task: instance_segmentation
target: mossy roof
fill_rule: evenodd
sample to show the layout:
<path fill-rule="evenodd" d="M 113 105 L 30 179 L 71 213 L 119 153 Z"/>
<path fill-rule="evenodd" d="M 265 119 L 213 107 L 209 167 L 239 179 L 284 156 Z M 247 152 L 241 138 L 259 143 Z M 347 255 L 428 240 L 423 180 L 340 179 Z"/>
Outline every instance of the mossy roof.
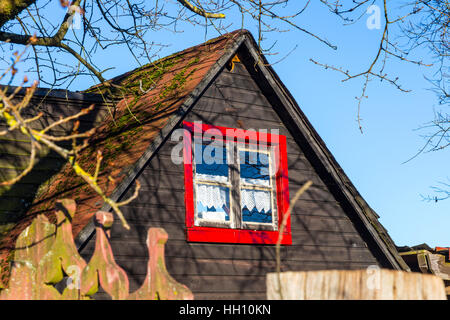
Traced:
<path fill-rule="evenodd" d="M 245 30 L 238 30 L 174 54 L 109 80 L 105 84 L 93 86 L 84 92 L 103 96 L 115 104 L 96 128 L 95 134 L 90 138 L 88 147 L 81 152 L 78 160 L 82 167 L 93 174 L 98 149 L 103 153 L 103 160 L 99 176 L 99 183 L 109 196 L 120 184 L 126 173 L 144 153 L 160 131 L 201 81 L 216 62 Z M 40 186 L 38 193 L 22 216 L 6 232 L 0 233 L 0 286 L 8 281 L 8 267 L 17 237 L 31 222 L 37 214 L 45 214 L 52 220 L 55 200 L 67 197 L 75 199 L 77 203 L 77 212 L 73 219 L 73 233 L 75 237 L 88 223 L 103 203 L 100 197 L 66 164 L 48 180 Z M 107 176 L 115 177 L 112 182 Z"/>

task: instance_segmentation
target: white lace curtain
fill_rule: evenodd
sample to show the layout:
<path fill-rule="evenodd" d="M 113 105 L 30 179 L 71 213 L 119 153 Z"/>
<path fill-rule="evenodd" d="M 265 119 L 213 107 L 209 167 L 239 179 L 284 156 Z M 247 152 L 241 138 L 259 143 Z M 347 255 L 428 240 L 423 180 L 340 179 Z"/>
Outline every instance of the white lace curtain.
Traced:
<path fill-rule="evenodd" d="M 229 208 L 229 188 L 213 185 L 199 184 L 197 187 L 197 201 L 201 203 L 205 207 L 209 208 L 213 207 L 217 210 L 223 209 L 223 206 Z M 256 208 L 258 212 L 268 212 L 271 208 L 271 195 L 270 191 L 246 189 L 241 189 L 241 202 L 242 208 L 247 207 L 247 209 L 251 211 Z"/>
<path fill-rule="evenodd" d="M 261 211 L 268 212 L 271 208 L 271 197 L 269 191 L 256 190 L 246 189 L 241 189 L 241 198 L 242 208 L 247 207 L 248 210 L 251 211 L 256 207 L 258 212 L 263 212 Z"/>
<path fill-rule="evenodd" d="M 211 208 L 212 207 L 219 209 L 223 208 L 223 206 L 229 207 L 228 199 L 228 195 L 229 189 L 227 188 L 215 185 L 197 184 L 197 201 L 201 203 L 203 206 Z"/>

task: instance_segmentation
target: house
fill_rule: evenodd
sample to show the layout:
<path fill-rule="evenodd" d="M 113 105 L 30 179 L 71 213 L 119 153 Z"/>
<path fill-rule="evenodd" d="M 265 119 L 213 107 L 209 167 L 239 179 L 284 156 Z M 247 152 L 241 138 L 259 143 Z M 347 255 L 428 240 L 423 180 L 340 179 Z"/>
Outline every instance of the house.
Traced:
<path fill-rule="evenodd" d="M 275 271 L 275 247 L 282 221 L 295 194 L 309 180 L 312 185 L 295 203 L 281 237 L 281 270 L 362 269 L 372 266 L 402 270 L 409 270 L 390 237 L 378 220 L 379 216 L 368 205 L 345 174 L 287 89 L 259 51 L 255 40 L 248 31 L 238 30 L 175 54 L 110 80 L 107 84 L 95 86 L 83 92 L 38 91 L 31 104 L 55 119 L 62 113 L 71 114 L 95 102 L 94 114 L 83 116 L 79 130 L 96 127 L 96 133 L 80 157 L 80 163 L 89 169 L 95 162 L 97 149 L 104 153 L 99 182 L 114 200 L 127 199 L 134 191 L 136 179 L 142 184 L 139 196 L 121 209 L 132 229 L 126 230 L 117 218 L 112 228 L 111 243 L 117 262 L 129 275 L 131 291 L 141 284 L 146 273 L 147 249 L 145 245 L 146 230 L 150 227 L 163 227 L 169 234 L 166 250 L 166 262 L 169 273 L 178 281 L 191 289 L 197 299 L 265 299 L 266 273 Z M 77 201 L 78 211 L 73 220 L 73 232 L 81 253 L 87 260 L 94 249 L 92 216 L 97 209 L 111 210 L 100 198 L 51 153 L 44 154 L 36 167 L 23 181 L 9 189 L 0 190 L 0 219 L 4 218 L 0 249 L 4 283 L 7 279 L 8 264 L 15 239 L 36 214 L 45 213 L 50 216 L 55 199 L 70 197 Z M 16 170 L 26 151 L 23 140 L 18 136 L 1 143 L 3 173 Z"/>
<path fill-rule="evenodd" d="M 446 289 L 447 296 L 450 300 L 450 247 L 436 247 L 433 249 L 426 244 L 423 244 L 411 247 L 406 246 L 397 248 L 401 256 L 405 261 L 413 272 L 419 272 L 429 274 L 433 274 L 443 279 Z"/>

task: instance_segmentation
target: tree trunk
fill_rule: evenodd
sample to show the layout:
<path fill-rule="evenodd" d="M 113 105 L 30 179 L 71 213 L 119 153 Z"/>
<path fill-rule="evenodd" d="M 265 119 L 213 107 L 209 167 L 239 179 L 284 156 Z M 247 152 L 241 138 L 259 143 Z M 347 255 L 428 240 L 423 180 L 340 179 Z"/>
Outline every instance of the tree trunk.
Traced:
<path fill-rule="evenodd" d="M 36 2 L 36 0 L 0 0 L 0 27 L 3 27 L 4 24 L 9 21 L 15 19 L 16 16 L 23 10 L 29 6 Z"/>
<path fill-rule="evenodd" d="M 299 272 L 280 272 L 281 292 L 281 297 L 278 288 L 278 273 L 268 273 L 267 278 L 267 298 L 271 300 L 283 299 L 288 300 L 447 300 L 443 279 L 430 274 L 414 273 L 375 268 L 370 268 L 366 270 L 338 270 Z"/>

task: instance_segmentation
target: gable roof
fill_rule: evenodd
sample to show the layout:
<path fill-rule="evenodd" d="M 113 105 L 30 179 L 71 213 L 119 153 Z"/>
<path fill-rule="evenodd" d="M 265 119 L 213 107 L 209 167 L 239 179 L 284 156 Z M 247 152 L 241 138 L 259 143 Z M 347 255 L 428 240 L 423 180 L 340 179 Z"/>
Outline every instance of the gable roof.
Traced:
<path fill-rule="evenodd" d="M 97 149 L 103 152 L 103 164 L 99 183 L 112 199 L 118 200 L 129 188 L 133 188 L 133 182 L 148 161 L 175 128 L 230 59 L 238 52 L 243 53 L 244 61 L 265 91 L 269 93 L 271 102 L 280 102 L 284 109 L 283 120 L 298 142 L 305 146 L 310 157 L 316 159 L 323 174 L 336 185 L 336 193 L 354 213 L 353 219 L 357 219 L 373 240 L 374 244 L 392 268 L 408 270 L 407 266 L 399 255 L 393 242 L 385 230 L 378 221 L 378 216 L 367 204 L 347 177 L 288 91 L 284 86 L 263 55 L 259 54 L 255 40 L 247 30 L 237 30 L 167 57 L 112 79 L 105 84 L 91 87 L 85 92 L 111 98 L 117 101 L 113 110 L 115 114 L 114 120 L 107 114 L 90 140 L 90 145 L 82 153 L 79 159 L 81 164 L 95 163 Z M 107 204 L 100 208 L 101 198 L 84 185 L 67 164 L 43 186 L 24 215 L 11 230 L 2 236 L 0 244 L 0 263 L 3 262 L 3 271 L 14 245 L 15 239 L 37 214 L 44 213 L 51 217 L 55 200 L 64 197 L 75 197 L 78 205 L 78 211 L 73 220 L 73 230 L 78 247 L 83 246 L 93 233 L 92 215 L 97 210 L 110 210 Z M 108 175 L 115 177 L 113 183 L 107 179 Z"/>

